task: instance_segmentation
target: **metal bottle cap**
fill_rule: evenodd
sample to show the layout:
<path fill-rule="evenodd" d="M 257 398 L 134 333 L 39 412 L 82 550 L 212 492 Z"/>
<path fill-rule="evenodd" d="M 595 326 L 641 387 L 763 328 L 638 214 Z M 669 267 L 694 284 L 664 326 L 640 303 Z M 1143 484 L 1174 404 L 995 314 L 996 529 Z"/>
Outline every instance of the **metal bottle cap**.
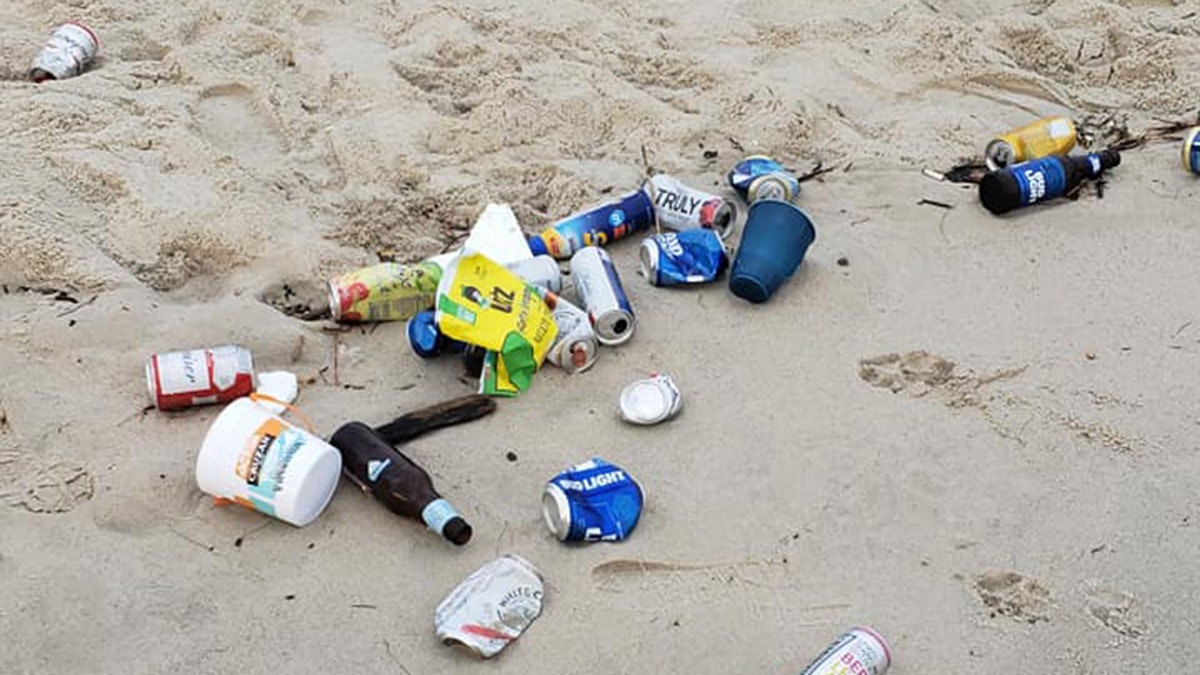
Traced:
<path fill-rule="evenodd" d="M 652 374 L 651 379 L 639 380 L 627 385 L 621 393 L 619 403 L 622 417 L 625 421 L 639 425 L 654 425 L 674 417 L 682 407 L 682 397 L 675 383 L 666 375 Z"/>
<path fill-rule="evenodd" d="M 566 541 L 569 534 L 572 520 L 570 505 L 565 493 L 560 487 L 552 483 L 548 483 L 545 487 L 542 498 L 542 508 L 544 519 L 550 531 L 561 541 Z"/>

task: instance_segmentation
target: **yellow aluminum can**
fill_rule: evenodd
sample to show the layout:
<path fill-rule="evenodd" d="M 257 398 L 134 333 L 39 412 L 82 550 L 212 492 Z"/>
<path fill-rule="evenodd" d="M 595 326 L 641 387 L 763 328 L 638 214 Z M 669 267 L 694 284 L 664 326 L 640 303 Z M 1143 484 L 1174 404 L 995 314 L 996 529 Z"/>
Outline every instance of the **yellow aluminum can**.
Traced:
<path fill-rule="evenodd" d="M 1015 164 L 1054 155 L 1065 156 L 1075 147 L 1077 139 L 1077 128 L 1073 121 L 1065 117 L 1052 117 L 1040 120 L 1027 126 L 1002 135 L 990 142 L 986 148 L 985 155 L 988 168 L 993 171 L 1009 167 Z"/>

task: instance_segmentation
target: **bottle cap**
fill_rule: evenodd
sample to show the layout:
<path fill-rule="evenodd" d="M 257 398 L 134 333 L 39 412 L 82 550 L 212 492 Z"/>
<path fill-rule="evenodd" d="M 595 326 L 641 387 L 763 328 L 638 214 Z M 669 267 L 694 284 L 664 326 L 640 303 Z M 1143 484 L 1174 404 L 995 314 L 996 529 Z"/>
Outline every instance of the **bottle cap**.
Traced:
<path fill-rule="evenodd" d="M 650 379 L 636 381 L 625 387 L 620 396 L 619 404 L 622 417 L 625 421 L 639 425 L 653 425 L 667 420 L 678 414 L 682 404 L 682 397 L 675 383 L 666 375 L 652 374 Z"/>
<path fill-rule="evenodd" d="M 462 517 L 456 516 L 445 523 L 441 534 L 452 543 L 458 546 L 462 546 L 469 542 L 473 533 L 471 526 Z"/>

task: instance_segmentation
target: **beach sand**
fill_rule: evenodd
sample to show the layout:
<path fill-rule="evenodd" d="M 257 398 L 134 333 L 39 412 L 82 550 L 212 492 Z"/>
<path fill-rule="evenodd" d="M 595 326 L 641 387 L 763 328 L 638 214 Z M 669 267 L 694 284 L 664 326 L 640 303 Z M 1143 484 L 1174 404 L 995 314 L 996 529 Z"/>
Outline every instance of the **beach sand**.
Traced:
<path fill-rule="evenodd" d="M 242 1 L 166 2 L 11 0 L 0 5 L 0 276 L 0 673 L 718 673 L 795 674 L 843 629 L 867 623 L 892 641 L 895 674 L 1178 672 L 1200 660 L 1195 640 L 1200 614 L 1200 425 L 1200 272 L 1199 181 L 1181 170 L 1176 141 L 1128 151 L 1103 191 L 996 219 L 981 209 L 974 189 L 922 176 L 979 154 L 992 135 L 1049 114 L 1071 114 L 1103 132 L 1195 118 L 1200 79 L 1200 3 L 1121 0 L 748 1 L 492 3 Z M 640 320 L 635 339 L 576 378 L 547 368 L 529 392 L 479 423 L 438 432 L 405 447 L 476 529 L 462 550 L 389 513 L 345 482 L 319 521 L 301 530 L 245 510 L 216 508 L 195 487 L 193 462 L 216 407 L 170 414 L 148 411 L 142 367 L 149 353 L 238 342 L 251 348 L 261 369 L 290 369 L 310 380 L 298 402 L 325 435 L 352 418 L 373 422 L 474 390 L 457 361 L 419 362 L 398 323 L 333 334 L 291 315 L 320 307 L 326 277 L 389 256 L 408 262 L 454 247 L 489 201 L 509 202 L 530 233 L 578 208 L 634 188 L 649 168 L 718 192 L 731 165 L 746 153 L 770 153 L 801 174 L 819 164 L 834 170 L 805 184 L 800 200 L 819 233 L 801 272 L 766 306 L 747 306 L 720 284 L 692 290 L 656 290 L 636 274 L 636 241 L 610 247 Z M 535 561 L 548 580 L 544 615 L 496 661 L 482 664 L 434 639 L 432 611 L 453 586 L 488 559 L 508 551 Z M 633 538 L 617 545 L 561 546 L 540 522 L 539 488 L 563 467 L 597 454 L 624 467 L 645 486 L 648 504 Z M 35 86 L 22 80 L 29 60 L 57 22 L 84 19 L 102 38 L 102 60 L 81 78 Z M 621 386 L 652 369 L 671 373 L 686 396 L 682 417 L 654 429 L 623 426 L 613 409 Z"/>

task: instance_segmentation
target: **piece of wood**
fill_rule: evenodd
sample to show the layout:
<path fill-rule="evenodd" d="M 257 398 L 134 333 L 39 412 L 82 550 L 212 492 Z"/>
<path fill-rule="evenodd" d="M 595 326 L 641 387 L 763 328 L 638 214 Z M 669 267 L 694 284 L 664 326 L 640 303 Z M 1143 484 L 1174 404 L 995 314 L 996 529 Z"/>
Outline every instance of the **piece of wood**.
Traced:
<path fill-rule="evenodd" d="M 393 445 L 400 445 L 429 432 L 441 428 L 476 420 L 495 412 L 497 406 L 494 400 L 484 395 L 474 394 L 439 403 L 405 414 L 386 424 L 376 427 L 375 431 L 389 443 Z"/>

